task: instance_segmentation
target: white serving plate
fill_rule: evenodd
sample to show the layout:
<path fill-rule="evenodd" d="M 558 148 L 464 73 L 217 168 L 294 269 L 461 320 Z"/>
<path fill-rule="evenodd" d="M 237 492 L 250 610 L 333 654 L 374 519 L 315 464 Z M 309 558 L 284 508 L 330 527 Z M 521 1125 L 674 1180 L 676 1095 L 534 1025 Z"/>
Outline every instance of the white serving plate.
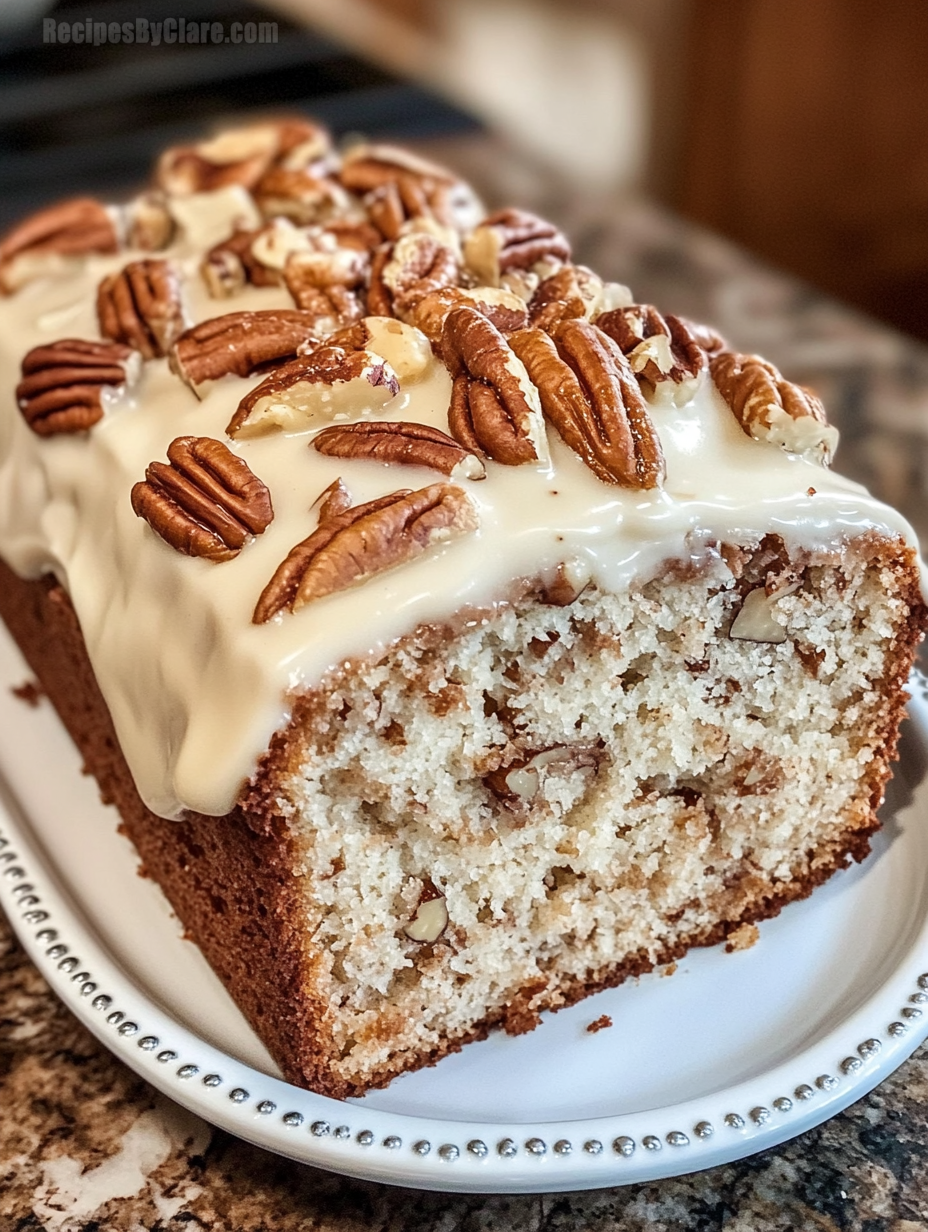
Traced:
<path fill-rule="evenodd" d="M 699 950 L 681 962 L 671 979 L 655 973 L 551 1016 L 532 1034 L 514 1039 L 500 1033 L 360 1101 L 337 1102 L 287 1084 L 194 946 L 181 939 L 179 927 L 156 885 L 137 876 L 135 851 L 116 831 L 116 813 L 100 804 L 93 781 L 81 775 L 78 755 L 47 702 L 32 710 L 9 692 L 30 675 L 5 630 L 0 635 L 0 900 L 26 950 L 60 998 L 113 1053 L 162 1092 L 217 1126 L 274 1152 L 333 1171 L 400 1185 L 453 1191 L 526 1192 L 592 1188 L 658 1179 L 718 1165 L 775 1145 L 815 1126 L 859 1098 L 895 1069 L 928 1034 L 928 712 L 928 681 L 916 674 L 901 761 L 872 856 L 762 926 L 760 943 L 748 951 Z M 585 1027 L 604 1013 L 614 1026 L 592 1034 Z"/>

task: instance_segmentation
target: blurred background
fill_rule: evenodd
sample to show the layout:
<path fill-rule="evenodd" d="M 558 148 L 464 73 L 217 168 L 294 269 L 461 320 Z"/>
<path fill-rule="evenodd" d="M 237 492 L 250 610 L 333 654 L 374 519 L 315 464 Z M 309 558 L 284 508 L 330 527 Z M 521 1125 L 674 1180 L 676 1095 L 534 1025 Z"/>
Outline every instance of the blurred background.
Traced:
<path fill-rule="evenodd" d="M 901 0 L 679 0 L 269 0 L 261 5 L 224 0 L 1 0 L 0 5 L 0 179 L 3 225 L 43 201 L 80 190 L 117 194 L 137 185 L 158 148 L 201 132 L 220 119 L 262 108 L 297 107 L 322 118 L 336 130 L 404 140 L 456 140 L 465 172 L 487 181 L 491 200 L 507 194 L 524 205 L 532 175 L 551 186 L 550 196 L 645 195 L 747 247 L 763 258 L 926 340 L 928 333 L 928 5 Z M 154 24 L 172 16 L 198 22 L 278 21 L 277 42 L 154 44 Z M 148 44 L 43 42 L 47 21 L 126 23 L 140 16 L 153 25 Z"/>

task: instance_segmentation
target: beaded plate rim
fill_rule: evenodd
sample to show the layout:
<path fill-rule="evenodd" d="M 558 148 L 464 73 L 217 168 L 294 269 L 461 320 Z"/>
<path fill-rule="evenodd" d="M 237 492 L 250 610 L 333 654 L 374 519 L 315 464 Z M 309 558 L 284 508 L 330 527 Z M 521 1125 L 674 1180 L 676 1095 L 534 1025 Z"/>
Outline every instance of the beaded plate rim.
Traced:
<path fill-rule="evenodd" d="M 210 1123 L 273 1152 L 338 1173 L 405 1186 L 459 1192 L 535 1192 L 615 1186 L 685 1174 L 732 1161 L 776 1145 L 818 1125 L 867 1093 L 903 1062 L 928 1035 L 928 907 L 912 945 L 875 994 L 821 1040 L 768 1071 L 711 1096 L 636 1113 L 575 1120 L 494 1124 L 406 1115 L 341 1102 L 300 1089 L 265 1074 L 213 1046 L 170 1017 L 138 988 L 71 908 L 4 781 L 0 777 L 0 901 L 22 945 L 60 999 L 111 1052 L 159 1090 Z M 912 676 L 911 729 L 928 761 L 928 679 L 917 670 Z"/>

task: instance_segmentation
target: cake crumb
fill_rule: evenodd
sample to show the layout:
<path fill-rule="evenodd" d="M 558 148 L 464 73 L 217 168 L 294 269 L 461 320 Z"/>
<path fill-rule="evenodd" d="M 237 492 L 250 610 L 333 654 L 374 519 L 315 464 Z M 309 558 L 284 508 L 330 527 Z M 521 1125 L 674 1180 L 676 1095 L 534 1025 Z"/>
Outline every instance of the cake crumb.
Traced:
<path fill-rule="evenodd" d="M 677 971 L 677 963 L 674 961 L 669 964 L 662 970 L 661 975 L 663 977 L 671 976 Z"/>
<path fill-rule="evenodd" d="M 28 680 L 18 686 L 11 686 L 11 692 L 18 698 L 33 708 L 37 707 L 44 694 L 44 691 L 36 680 Z"/>
<path fill-rule="evenodd" d="M 742 925 L 728 936 L 726 944 L 726 952 L 730 953 L 751 948 L 759 939 L 759 930 L 756 924 L 747 923 Z"/>
<path fill-rule="evenodd" d="M 586 1026 L 586 1030 L 590 1033 L 595 1033 L 613 1026 L 613 1021 L 610 1016 L 604 1014 Z"/>

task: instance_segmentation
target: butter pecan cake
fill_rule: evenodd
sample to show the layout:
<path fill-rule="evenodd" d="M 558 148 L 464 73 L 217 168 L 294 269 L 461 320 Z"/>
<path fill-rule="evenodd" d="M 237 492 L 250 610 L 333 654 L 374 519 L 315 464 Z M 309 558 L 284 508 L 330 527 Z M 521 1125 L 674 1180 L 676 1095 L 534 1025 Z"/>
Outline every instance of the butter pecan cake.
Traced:
<path fill-rule="evenodd" d="M 905 684 L 926 617 L 916 545 L 904 519 L 828 468 L 837 440 L 817 398 L 756 356 L 735 353 L 711 328 L 664 314 L 572 260 L 569 240 L 552 224 L 518 209 L 488 213 L 455 174 L 390 146 L 359 145 L 337 152 L 320 126 L 299 119 L 261 122 L 161 156 L 149 189 L 125 205 L 71 199 L 27 219 L 0 241 L 0 360 L 7 401 L 0 415 L 0 610 L 152 875 L 290 1080 L 334 1096 L 359 1095 L 499 1027 L 522 1033 L 551 1010 L 704 945 L 754 935 L 752 927 L 868 851 L 905 701 Z"/>

